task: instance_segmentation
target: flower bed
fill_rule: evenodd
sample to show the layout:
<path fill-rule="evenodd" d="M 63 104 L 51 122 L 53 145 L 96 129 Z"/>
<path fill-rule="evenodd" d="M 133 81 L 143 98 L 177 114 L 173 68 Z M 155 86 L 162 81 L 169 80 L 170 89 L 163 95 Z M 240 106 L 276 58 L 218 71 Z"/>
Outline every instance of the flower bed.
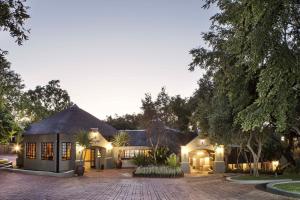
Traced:
<path fill-rule="evenodd" d="M 161 166 L 140 166 L 133 172 L 133 176 L 138 177 L 153 177 L 170 178 L 183 177 L 184 175 L 184 174 L 180 167 Z"/>

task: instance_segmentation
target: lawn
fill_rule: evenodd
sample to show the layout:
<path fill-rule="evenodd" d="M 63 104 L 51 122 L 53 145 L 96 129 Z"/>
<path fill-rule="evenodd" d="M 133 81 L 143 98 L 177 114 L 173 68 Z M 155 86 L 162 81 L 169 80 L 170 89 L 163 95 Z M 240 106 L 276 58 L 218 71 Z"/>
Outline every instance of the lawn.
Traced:
<path fill-rule="evenodd" d="M 299 182 L 297 183 L 290 183 L 278 184 L 274 185 L 275 188 L 288 191 L 291 192 L 296 192 L 300 193 L 300 184 Z"/>
<path fill-rule="evenodd" d="M 258 177 L 256 177 L 248 175 L 242 175 L 240 176 L 232 177 L 232 179 L 239 180 L 269 180 L 276 179 L 274 180 L 279 179 L 285 179 L 300 180 L 300 175 L 277 175 L 279 176 L 271 175 L 261 175 Z"/>

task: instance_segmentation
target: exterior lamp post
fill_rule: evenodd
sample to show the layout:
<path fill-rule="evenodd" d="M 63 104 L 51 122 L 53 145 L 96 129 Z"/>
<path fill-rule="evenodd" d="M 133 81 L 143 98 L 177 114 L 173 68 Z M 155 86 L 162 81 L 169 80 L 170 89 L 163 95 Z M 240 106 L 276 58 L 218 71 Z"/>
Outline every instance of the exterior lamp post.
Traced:
<path fill-rule="evenodd" d="M 214 172 L 217 173 L 224 173 L 225 171 L 224 153 L 224 145 L 217 145 L 216 143 L 215 150 L 215 155 L 214 168 Z"/>
<path fill-rule="evenodd" d="M 189 150 L 187 146 L 181 146 L 181 168 L 184 173 L 190 173 L 190 170 L 188 156 Z"/>

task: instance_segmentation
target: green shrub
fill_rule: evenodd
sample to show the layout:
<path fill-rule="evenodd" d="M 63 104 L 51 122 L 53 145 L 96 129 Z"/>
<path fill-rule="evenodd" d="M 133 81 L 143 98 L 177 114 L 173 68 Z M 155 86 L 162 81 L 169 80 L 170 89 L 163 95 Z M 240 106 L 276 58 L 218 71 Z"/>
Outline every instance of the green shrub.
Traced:
<path fill-rule="evenodd" d="M 168 166 L 173 167 L 177 167 L 178 165 L 177 158 L 176 154 L 173 153 L 168 157 L 166 162 Z"/>
<path fill-rule="evenodd" d="M 153 163 L 152 159 L 150 157 L 143 154 L 138 154 L 134 156 L 133 159 L 133 163 L 138 166 L 146 166 Z"/>
<path fill-rule="evenodd" d="M 138 167 L 133 173 L 134 176 L 143 177 L 171 177 L 169 178 L 176 177 L 181 177 L 184 175 L 180 167 L 161 166 L 149 166 L 145 167 Z"/>
<path fill-rule="evenodd" d="M 150 152 L 150 156 L 153 161 L 153 163 L 155 159 L 154 158 L 154 153 L 156 157 L 156 163 L 154 163 L 152 164 L 160 165 L 164 165 L 166 162 L 168 157 L 171 153 L 169 149 L 166 147 L 160 147 L 155 151 L 157 152 L 152 151 Z"/>

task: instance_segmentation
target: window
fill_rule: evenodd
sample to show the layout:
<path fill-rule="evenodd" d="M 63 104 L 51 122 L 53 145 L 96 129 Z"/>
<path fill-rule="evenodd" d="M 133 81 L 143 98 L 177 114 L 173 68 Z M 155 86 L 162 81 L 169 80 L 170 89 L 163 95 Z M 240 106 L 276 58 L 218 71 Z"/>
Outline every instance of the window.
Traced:
<path fill-rule="evenodd" d="M 139 154 L 141 154 L 148 155 L 149 151 L 150 150 L 140 149 L 132 149 L 130 150 L 123 150 L 121 154 L 121 159 L 130 159 Z"/>
<path fill-rule="evenodd" d="M 26 158 L 31 159 L 36 159 L 36 143 L 28 142 L 30 143 L 26 143 Z"/>
<path fill-rule="evenodd" d="M 71 158 L 71 142 L 63 142 L 62 145 L 62 160 L 70 160 Z"/>
<path fill-rule="evenodd" d="M 42 142 L 41 145 L 41 159 L 44 160 L 53 160 L 54 158 L 54 153 L 53 142 Z"/>

